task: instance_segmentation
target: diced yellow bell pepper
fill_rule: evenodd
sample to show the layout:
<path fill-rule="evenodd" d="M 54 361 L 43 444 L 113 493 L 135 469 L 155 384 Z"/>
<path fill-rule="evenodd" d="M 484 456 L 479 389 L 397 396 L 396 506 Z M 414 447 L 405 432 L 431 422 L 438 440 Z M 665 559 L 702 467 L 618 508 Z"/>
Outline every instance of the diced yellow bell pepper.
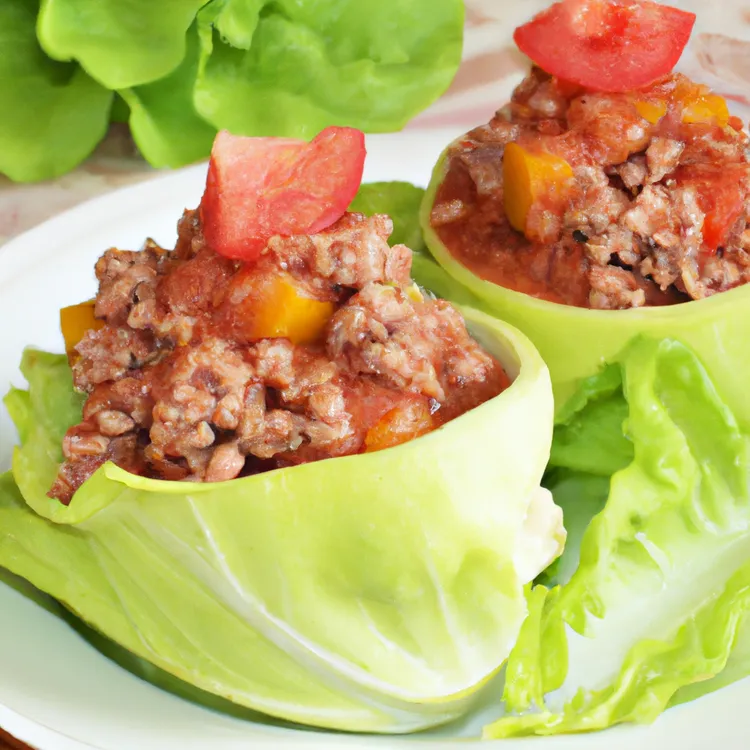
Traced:
<path fill-rule="evenodd" d="M 75 354 L 75 347 L 81 340 L 88 329 L 99 330 L 104 326 L 104 321 L 95 318 L 95 300 L 90 300 L 79 304 L 62 308 L 60 312 L 60 324 L 65 343 L 66 351 L 69 357 Z"/>
<path fill-rule="evenodd" d="M 540 197 L 552 191 L 560 192 L 571 179 L 573 175 L 572 167 L 562 158 L 546 152 L 532 153 L 516 143 L 509 143 L 505 148 L 503 160 L 504 204 L 506 214 L 511 225 L 517 230 L 525 233 L 528 215 L 531 208 Z"/>
<path fill-rule="evenodd" d="M 425 401 L 403 403 L 390 410 L 372 427 L 368 430 L 365 440 L 365 452 L 373 452 L 405 443 L 429 432 L 434 428 L 433 418 Z"/>
<path fill-rule="evenodd" d="M 424 302 L 424 297 L 418 285 L 415 283 L 405 289 L 406 294 L 412 301 L 416 303 L 420 303 Z"/>
<path fill-rule="evenodd" d="M 291 277 L 286 275 L 276 275 L 258 280 L 259 284 L 242 303 L 243 332 L 250 339 L 275 338 L 286 338 L 295 344 L 312 343 L 320 339 L 328 322 L 333 314 L 335 307 L 333 303 L 318 300 L 305 296 Z"/>
<path fill-rule="evenodd" d="M 637 100 L 635 104 L 636 109 L 642 118 L 651 124 L 655 124 L 666 114 L 667 106 L 665 102 L 658 102 L 643 100 Z"/>
<path fill-rule="evenodd" d="M 690 124 L 715 124 L 725 128 L 729 122 L 730 114 L 725 99 L 719 95 L 715 94 L 703 95 L 691 100 L 686 101 L 682 113 L 682 122 Z"/>

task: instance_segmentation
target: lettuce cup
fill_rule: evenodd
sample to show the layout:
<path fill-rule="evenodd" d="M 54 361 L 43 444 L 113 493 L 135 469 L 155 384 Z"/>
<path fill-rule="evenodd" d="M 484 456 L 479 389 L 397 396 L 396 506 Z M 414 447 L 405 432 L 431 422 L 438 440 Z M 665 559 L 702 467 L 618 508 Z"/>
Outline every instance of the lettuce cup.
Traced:
<path fill-rule="evenodd" d="M 193 686 L 273 716 L 309 725 L 365 732 L 408 732 L 444 723 L 466 713 L 478 691 L 502 668 L 527 614 L 525 587 L 561 553 L 565 537 L 560 510 L 540 485 L 552 440 L 553 400 L 547 368 L 525 335 L 486 314 L 424 295 L 410 279 L 411 253 L 405 245 L 388 245 L 389 217 L 346 212 L 361 177 L 363 153 L 357 131 L 332 129 L 310 143 L 218 136 L 201 207 L 184 215 L 173 251 L 149 241 L 140 253 L 109 249 L 95 265 L 100 288 L 95 300 L 68 308 L 60 314 L 68 355 L 27 350 L 21 366 L 30 388 L 11 391 L 5 402 L 20 434 L 11 473 L 0 482 L 0 564 L 33 583 L 114 642 Z"/>
<path fill-rule="evenodd" d="M 622 722 L 651 722 L 665 709 L 750 674 L 747 582 L 750 571 L 750 405 L 744 381 L 749 361 L 750 326 L 743 315 L 750 307 L 750 170 L 747 135 L 720 96 L 672 71 L 696 18 L 691 14 L 653 2 L 563 0 L 515 31 L 514 39 L 535 65 L 494 119 L 451 143 L 436 165 L 420 211 L 423 233 L 435 265 L 417 267 L 416 278 L 451 300 L 473 295 L 484 309 L 517 327 L 532 339 L 550 369 L 556 403 L 556 425 L 545 483 L 564 512 L 569 536 L 564 555 L 539 578 L 530 598 L 530 613 L 506 670 L 505 716 L 485 730 L 488 737 L 591 731 Z"/>

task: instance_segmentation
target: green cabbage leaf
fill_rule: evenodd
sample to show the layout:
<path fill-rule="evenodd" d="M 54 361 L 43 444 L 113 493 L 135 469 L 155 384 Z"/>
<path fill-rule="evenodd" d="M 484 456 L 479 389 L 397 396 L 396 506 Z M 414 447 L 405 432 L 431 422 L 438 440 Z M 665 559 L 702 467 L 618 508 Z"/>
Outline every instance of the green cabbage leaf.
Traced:
<path fill-rule="evenodd" d="M 21 365 L 29 390 L 12 390 L 5 401 L 21 437 L 12 466 L 19 493 L 0 486 L 0 564 L 52 596 L 92 628 L 147 662 L 196 688 L 269 715 L 306 724 L 359 731 L 404 732 L 442 724 L 468 711 L 478 692 L 504 664 L 527 613 L 525 588 L 561 551 L 565 537 L 561 514 L 540 484 L 552 437 L 552 396 L 547 369 L 525 336 L 479 311 L 464 310 L 473 334 L 502 361 L 514 382 L 504 393 L 430 434 L 392 449 L 293 467 L 219 484 L 174 483 L 141 478 L 106 463 L 80 488 L 67 508 L 45 494 L 60 460 L 60 440 L 67 427 L 80 418 L 81 400 L 72 390 L 65 357 L 28 350 Z"/>

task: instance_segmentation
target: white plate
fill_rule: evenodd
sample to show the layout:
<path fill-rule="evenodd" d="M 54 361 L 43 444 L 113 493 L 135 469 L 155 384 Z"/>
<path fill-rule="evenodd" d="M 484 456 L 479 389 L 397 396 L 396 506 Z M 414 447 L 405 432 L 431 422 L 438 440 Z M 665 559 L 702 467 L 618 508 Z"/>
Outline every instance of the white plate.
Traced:
<path fill-rule="evenodd" d="M 464 748 L 468 737 L 477 736 L 482 718 L 431 734 L 406 737 L 366 737 L 275 727 L 242 720 L 203 709 L 149 685 L 109 661 L 54 615 L 10 587 L 0 584 L 0 726 L 41 750 L 235 750 L 242 748 L 316 747 L 349 750 L 353 748 L 410 748 L 416 742 L 427 748 Z M 16 366 L 26 344 L 62 352 L 58 323 L 58 308 L 94 295 L 93 263 L 108 246 L 138 249 L 147 235 L 166 245 L 174 241 L 176 221 L 185 207 L 194 207 L 200 201 L 206 166 L 197 166 L 95 199 L 41 225 L 0 249 L 0 384 L 24 385 Z M 744 681 L 693 703 L 671 710 L 650 727 L 623 727 L 597 734 L 502 742 L 503 750 L 533 747 L 542 750 L 587 750 L 591 748 L 655 750 L 702 750 L 710 746 L 730 750 L 745 750 L 750 742 L 750 681 Z M 442 148 L 457 132 L 431 132 L 369 137 L 365 181 L 401 179 L 424 185 Z M 8 468 L 15 435 L 5 411 L 0 408 L 0 471 Z"/>

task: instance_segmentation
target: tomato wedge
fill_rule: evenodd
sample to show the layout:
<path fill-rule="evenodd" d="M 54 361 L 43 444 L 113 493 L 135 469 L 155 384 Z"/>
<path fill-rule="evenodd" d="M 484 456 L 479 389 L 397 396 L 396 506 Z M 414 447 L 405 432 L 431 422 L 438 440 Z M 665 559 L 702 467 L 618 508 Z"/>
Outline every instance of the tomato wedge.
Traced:
<path fill-rule="evenodd" d="M 695 14 L 646 0 L 564 0 L 554 4 L 514 31 L 514 40 L 520 50 L 549 74 L 592 90 L 606 92 L 623 92 L 647 86 L 670 72 L 678 61 L 689 39 L 696 18 Z"/>
<path fill-rule="evenodd" d="M 206 186 L 199 210 L 206 240 L 216 252 L 229 258 L 252 261 L 258 257 L 271 236 L 315 233 L 331 225 L 343 215 L 353 199 L 361 183 L 366 151 L 363 132 L 352 128 L 328 127 L 309 142 L 283 138 L 258 138 L 235 136 L 225 131 L 219 132 L 213 144 Z"/>

